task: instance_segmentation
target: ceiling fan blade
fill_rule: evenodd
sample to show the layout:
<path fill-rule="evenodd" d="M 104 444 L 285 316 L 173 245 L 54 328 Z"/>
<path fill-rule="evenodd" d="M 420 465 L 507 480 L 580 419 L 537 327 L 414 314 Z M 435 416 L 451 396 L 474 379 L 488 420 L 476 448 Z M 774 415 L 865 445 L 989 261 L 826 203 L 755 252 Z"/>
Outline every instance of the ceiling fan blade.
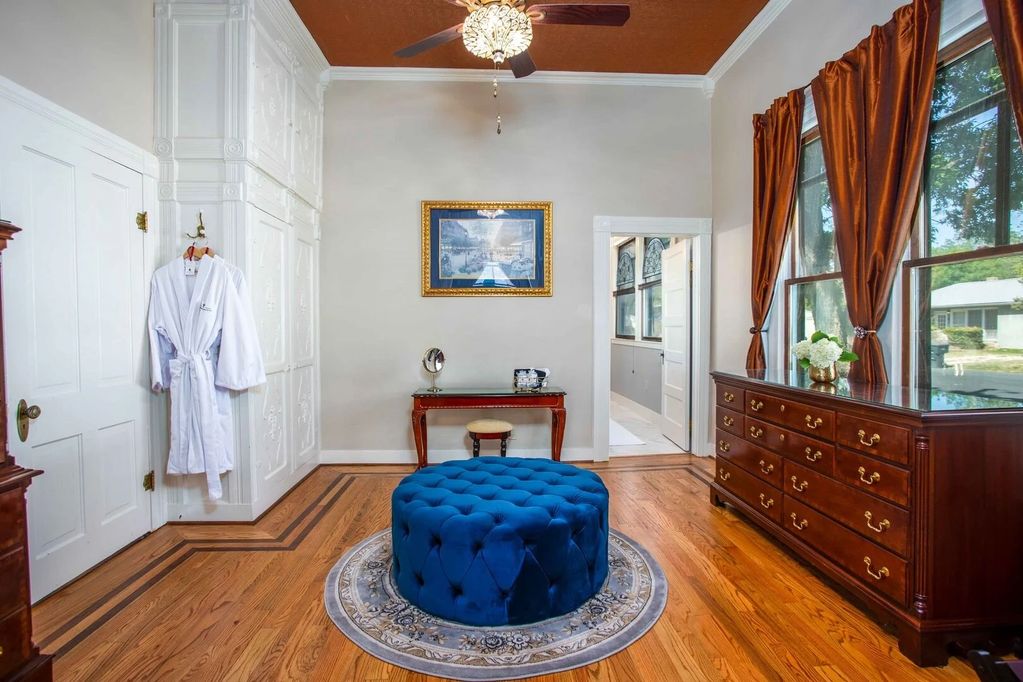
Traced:
<path fill-rule="evenodd" d="M 534 24 L 556 24 L 620 26 L 627 22 L 631 14 L 629 5 L 623 4 L 534 4 L 528 8 L 527 12 Z"/>
<path fill-rule="evenodd" d="M 395 56 L 403 58 L 411 57 L 433 48 L 458 39 L 462 33 L 462 24 L 458 24 L 426 38 L 418 42 L 408 46 L 394 53 Z"/>
<path fill-rule="evenodd" d="M 515 78 L 523 78 L 535 72 L 538 69 L 527 51 L 509 58 L 508 61 Z"/>

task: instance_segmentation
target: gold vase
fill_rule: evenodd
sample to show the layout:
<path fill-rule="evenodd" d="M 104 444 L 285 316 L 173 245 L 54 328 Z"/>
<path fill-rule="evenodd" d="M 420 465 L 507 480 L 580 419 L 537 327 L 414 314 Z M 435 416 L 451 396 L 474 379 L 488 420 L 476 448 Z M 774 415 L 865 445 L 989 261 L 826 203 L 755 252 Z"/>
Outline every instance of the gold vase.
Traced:
<path fill-rule="evenodd" d="M 838 377 L 837 363 L 832 363 L 828 368 L 819 368 L 812 365 L 809 368 L 809 377 L 813 382 L 822 383 L 832 383 L 836 381 Z"/>

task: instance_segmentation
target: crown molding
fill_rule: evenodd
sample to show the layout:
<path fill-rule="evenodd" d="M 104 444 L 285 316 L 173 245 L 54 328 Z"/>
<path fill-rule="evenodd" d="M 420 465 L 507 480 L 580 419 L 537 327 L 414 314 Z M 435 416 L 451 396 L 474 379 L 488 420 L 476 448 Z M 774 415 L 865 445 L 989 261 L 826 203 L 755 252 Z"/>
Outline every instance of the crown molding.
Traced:
<path fill-rule="evenodd" d="M 765 6 L 736 39 L 708 72 L 707 76 L 714 84 L 728 71 L 774 21 L 786 7 L 790 4 L 791 0 L 769 0 Z"/>
<path fill-rule="evenodd" d="M 345 67 L 333 66 L 322 73 L 322 81 L 382 81 L 405 82 L 469 82 L 473 83 L 492 82 L 495 71 L 488 69 L 417 68 L 371 67 Z M 613 73 L 553 71 L 538 71 L 522 82 L 538 84 L 634 86 L 689 88 L 699 88 L 705 91 L 713 89 L 713 85 L 706 76 L 694 75 Z M 499 82 L 510 82 L 516 80 L 508 70 L 497 71 Z"/>

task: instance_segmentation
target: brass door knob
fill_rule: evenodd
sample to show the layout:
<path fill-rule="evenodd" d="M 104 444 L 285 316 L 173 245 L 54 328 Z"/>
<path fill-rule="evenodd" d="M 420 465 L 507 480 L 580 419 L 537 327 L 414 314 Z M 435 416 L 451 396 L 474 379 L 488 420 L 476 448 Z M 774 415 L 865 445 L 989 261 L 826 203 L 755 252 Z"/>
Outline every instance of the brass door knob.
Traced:
<path fill-rule="evenodd" d="M 41 408 L 37 405 L 28 406 L 26 400 L 22 399 L 18 402 L 16 420 L 19 439 L 23 442 L 27 440 L 29 433 L 30 422 L 38 418 L 41 414 Z"/>

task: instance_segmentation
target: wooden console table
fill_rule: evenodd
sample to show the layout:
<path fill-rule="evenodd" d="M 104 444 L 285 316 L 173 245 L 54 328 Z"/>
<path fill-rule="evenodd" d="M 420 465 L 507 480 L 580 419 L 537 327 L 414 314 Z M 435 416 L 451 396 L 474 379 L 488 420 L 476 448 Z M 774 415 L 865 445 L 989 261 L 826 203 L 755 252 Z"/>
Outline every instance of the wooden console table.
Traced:
<path fill-rule="evenodd" d="M 420 389 L 412 394 L 413 402 L 411 418 L 418 458 L 418 468 L 428 465 L 428 456 L 426 414 L 429 410 L 442 409 L 541 408 L 549 409 L 552 415 L 551 436 L 551 452 L 553 461 L 560 461 L 566 421 L 566 412 L 564 404 L 565 390 L 551 387 L 538 392 L 520 392 L 505 388 L 448 388 L 433 392 L 428 389 Z"/>

